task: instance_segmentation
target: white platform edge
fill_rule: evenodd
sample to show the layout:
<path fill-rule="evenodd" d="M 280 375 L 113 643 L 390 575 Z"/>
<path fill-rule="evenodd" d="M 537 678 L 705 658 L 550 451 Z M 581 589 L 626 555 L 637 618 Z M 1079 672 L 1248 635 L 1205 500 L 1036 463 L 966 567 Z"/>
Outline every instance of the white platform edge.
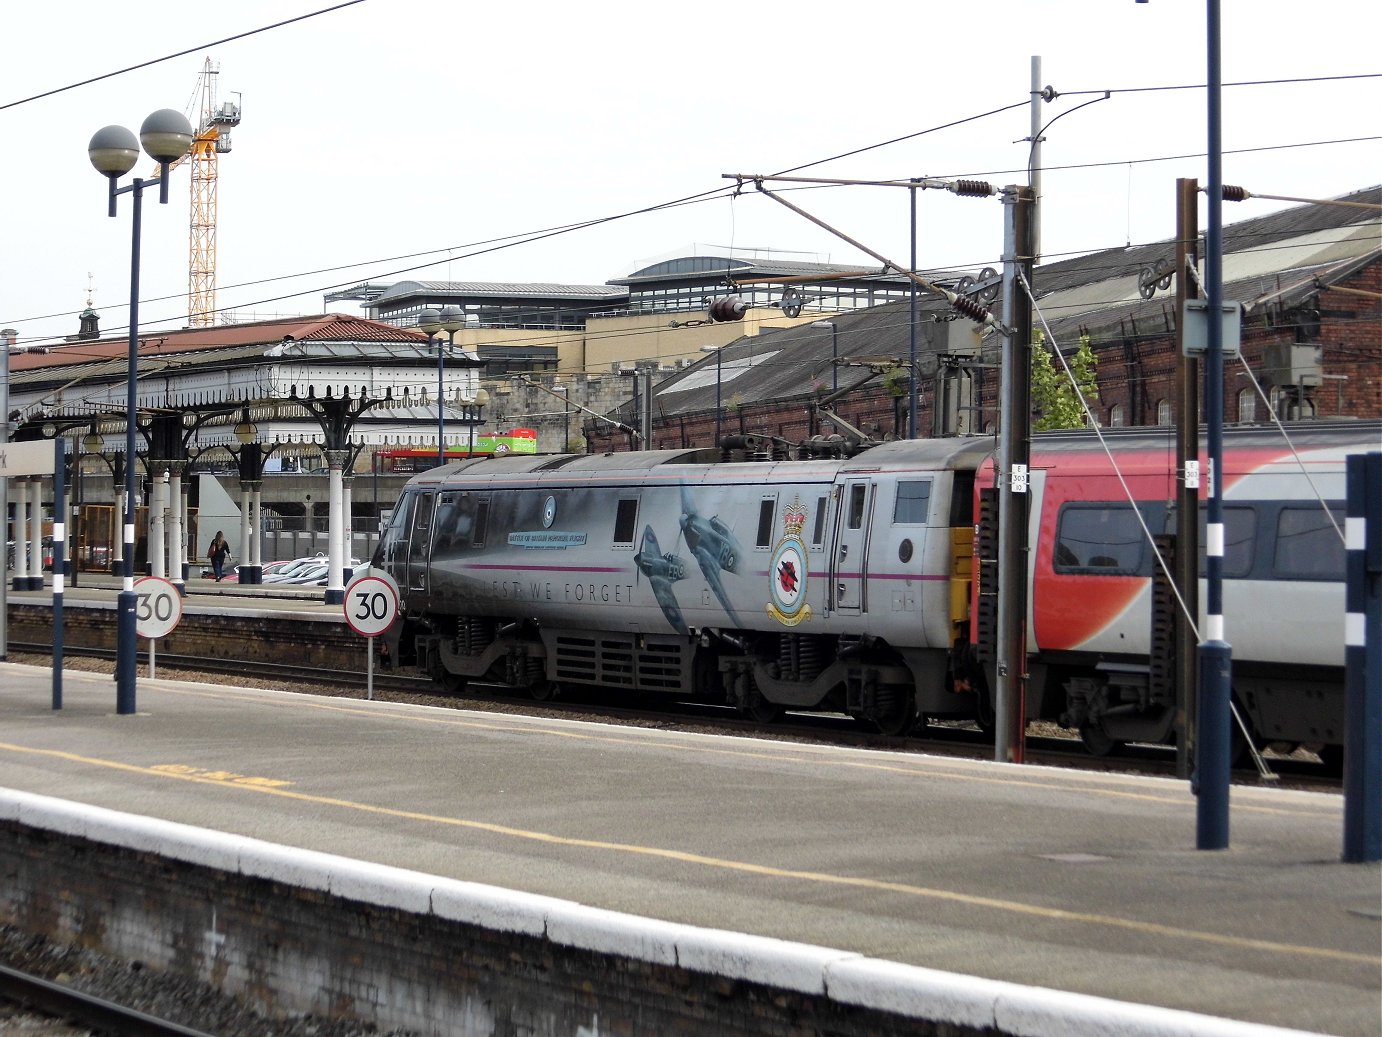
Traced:
<path fill-rule="evenodd" d="M 0 819 L 217 869 L 331 893 L 353 901 L 418 913 L 506 932 L 545 937 L 555 943 L 828 998 L 839 1003 L 1027 1037 L 1319 1037 L 1298 1031 L 934 970 L 813 945 L 668 922 L 586 906 L 574 902 L 379 865 L 14 790 L 0 789 Z"/>

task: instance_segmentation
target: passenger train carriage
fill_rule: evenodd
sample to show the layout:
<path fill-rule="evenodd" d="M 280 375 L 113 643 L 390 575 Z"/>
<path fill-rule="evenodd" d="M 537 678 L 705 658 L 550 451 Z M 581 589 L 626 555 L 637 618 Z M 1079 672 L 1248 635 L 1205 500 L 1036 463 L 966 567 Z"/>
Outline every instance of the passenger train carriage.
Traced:
<path fill-rule="evenodd" d="M 727 703 L 764 720 L 785 709 L 844 711 L 885 732 L 905 732 L 921 718 L 991 716 L 976 583 L 976 516 L 992 516 L 980 500 L 993 483 L 991 438 L 954 438 L 880 443 L 847 458 L 726 461 L 718 450 L 512 456 L 459 462 L 415 476 L 404 490 L 375 558 L 401 585 L 404 609 L 385 639 L 396 664 L 416 666 L 453 690 L 472 680 L 498 681 L 545 696 L 579 683 Z M 1032 451 L 1028 713 L 1077 727 L 1095 752 L 1128 740 L 1167 740 L 1173 736 L 1174 691 L 1150 678 L 1154 548 L 1146 536 L 1174 530 L 1175 461 L 1170 429 L 1108 434 L 1123 480 L 1092 432 L 1038 436 Z M 1343 737 L 1343 457 L 1382 445 L 1378 423 L 1314 424 L 1290 428 L 1296 454 L 1275 430 L 1230 430 L 1225 452 L 1226 613 L 1238 701 L 1261 739 L 1339 745 Z"/>

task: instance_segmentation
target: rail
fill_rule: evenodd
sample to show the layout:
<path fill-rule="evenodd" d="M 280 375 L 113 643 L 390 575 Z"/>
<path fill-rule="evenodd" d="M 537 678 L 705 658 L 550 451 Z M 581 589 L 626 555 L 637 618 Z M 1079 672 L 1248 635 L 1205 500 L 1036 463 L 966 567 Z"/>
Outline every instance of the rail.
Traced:
<path fill-rule="evenodd" d="M 31 1010 L 120 1037 L 216 1037 L 211 1034 L 142 1012 L 9 967 L 0 966 L 0 998 L 20 1004 Z"/>

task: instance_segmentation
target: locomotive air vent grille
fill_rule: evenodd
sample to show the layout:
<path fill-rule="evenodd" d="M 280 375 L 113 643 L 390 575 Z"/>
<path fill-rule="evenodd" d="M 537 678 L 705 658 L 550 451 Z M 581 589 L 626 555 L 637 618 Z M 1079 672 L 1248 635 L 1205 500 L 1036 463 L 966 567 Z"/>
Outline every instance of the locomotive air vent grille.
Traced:
<path fill-rule="evenodd" d="M 596 644 L 594 638 L 582 638 L 567 636 L 561 636 L 556 639 L 556 650 L 557 654 L 555 670 L 558 679 L 574 680 L 593 683 L 597 680 L 598 672 L 596 653 Z"/>
<path fill-rule="evenodd" d="M 600 662 L 601 679 L 603 683 L 624 686 L 635 686 L 635 670 L 633 645 L 630 641 L 605 638 L 600 641 Z"/>
<path fill-rule="evenodd" d="M 677 643 L 648 642 L 638 656 L 638 687 L 659 690 L 682 690 L 685 682 L 685 675 L 689 667 L 685 663 L 682 647 Z"/>

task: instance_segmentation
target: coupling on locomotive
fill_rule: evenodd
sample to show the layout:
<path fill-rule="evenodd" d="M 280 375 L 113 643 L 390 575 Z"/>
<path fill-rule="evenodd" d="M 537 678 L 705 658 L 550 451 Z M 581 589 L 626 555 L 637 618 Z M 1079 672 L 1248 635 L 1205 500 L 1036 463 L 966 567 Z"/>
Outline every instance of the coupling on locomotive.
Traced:
<path fill-rule="evenodd" d="M 402 490 L 373 562 L 393 575 L 402 593 L 401 614 L 384 639 L 396 666 L 415 667 L 452 691 L 472 682 L 498 682 L 544 698 L 577 684 L 723 703 L 765 721 L 785 710 L 843 712 L 883 732 L 902 733 L 928 718 L 991 718 L 991 646 L 986 646 L 976 544 L 987 543 L 995 444 L 989 436 L 879 443 L 851 455 L 731 460 L 729 451 L 702 449 L 475 458 L 419 473 Z M 1128 741 L 1168 741 L 1174 737 L 1175 693 L 1148 662 L 1165 621 L 1153 594 L 1157 550 L 1147 537 L 1174 528 L 1175 474 L 1169 429 L 1143 429 L 1107 434 L 1108 449 L 1090 432 L 1045 433 L 1032 444 L 1027 714 L 1076 728 L 1096 753 Z M 1343 738 L 1343 458 L 1380 441 L 1377 422 L 1293 426 L 1291 445 L 1272 429 L 1232 430 L 1225 447 L 1226 609 L 1234 634 L 1234 698 L 1257 740 L 1337 747 Z"/>

